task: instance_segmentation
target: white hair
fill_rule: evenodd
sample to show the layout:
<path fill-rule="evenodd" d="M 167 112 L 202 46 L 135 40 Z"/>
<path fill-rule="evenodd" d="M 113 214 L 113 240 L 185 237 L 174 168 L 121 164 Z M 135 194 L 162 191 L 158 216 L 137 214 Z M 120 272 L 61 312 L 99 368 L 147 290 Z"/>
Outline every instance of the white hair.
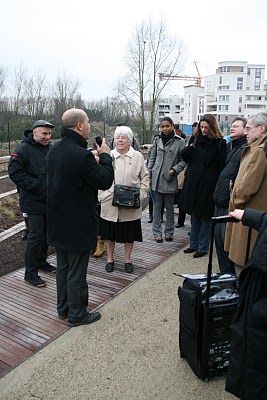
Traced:
<path fill-rule="evenodd" d="M 118 136 L 123 135 L 127 136 L 130 142 L 134 141 L 133 140 L 133 133 L 131 129 L 129 127 L 125 126 L 120 126 L 115 129 L 114 138 L 115 140 Z"/>

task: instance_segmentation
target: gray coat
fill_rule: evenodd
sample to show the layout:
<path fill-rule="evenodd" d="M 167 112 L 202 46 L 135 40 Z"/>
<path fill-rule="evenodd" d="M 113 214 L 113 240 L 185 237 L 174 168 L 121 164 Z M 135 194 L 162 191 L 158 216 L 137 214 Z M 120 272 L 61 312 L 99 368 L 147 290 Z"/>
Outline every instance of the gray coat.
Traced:
<path fill-rule="evenodd" d="M 163 145 L 161 138 L 157 138 L 154 140 L 148 165 L 148 169 L 149 175 L 152 180 L 151 187 L 152 190 L 157 192 L 169 194 L 174 193 L 178 191 L 178 186 L 177 175 L 185 168 L 186 164 L 181 157 L 181 153 L 185 146 L 185 140 L 180 137 L 179 135 L 175 134 L 173 138 L 164 146 Z M 176 170 L 176 174 L 173 174 L 169 171 L 172 169 Z"/>

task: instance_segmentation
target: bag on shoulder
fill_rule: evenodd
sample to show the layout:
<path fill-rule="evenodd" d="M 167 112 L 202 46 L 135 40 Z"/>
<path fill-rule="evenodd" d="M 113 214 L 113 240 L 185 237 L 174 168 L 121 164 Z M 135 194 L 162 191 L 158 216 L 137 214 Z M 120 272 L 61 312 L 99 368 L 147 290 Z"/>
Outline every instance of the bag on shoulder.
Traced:
<path fill-rule="evenodd" d="M 114 206 L 129 208 L 140 208 L 140 189 L 136 187 L 132 187 L 124 185 L 116 184 L 114 186 L 114 192 L 112 204 Z"/>

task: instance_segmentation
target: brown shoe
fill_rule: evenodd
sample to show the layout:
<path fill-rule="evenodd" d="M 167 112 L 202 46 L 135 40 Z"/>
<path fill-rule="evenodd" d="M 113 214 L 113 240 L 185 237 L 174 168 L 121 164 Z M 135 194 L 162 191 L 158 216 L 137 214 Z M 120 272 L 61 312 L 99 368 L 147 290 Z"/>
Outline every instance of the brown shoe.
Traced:
<path fill-rule="evenodd" d="M 193 256 L 193 258 L 197 258 L 205 256 L 207 253 L 208 252 L 203 252 L 197 251 Z"/>
<path fill-rule="evenodd" d="M 197 249 L 193 249 L 189 247 L 189 248 L 186 249 L 182 252 L 187 253 L 192 253 L 197 251 Z"/>

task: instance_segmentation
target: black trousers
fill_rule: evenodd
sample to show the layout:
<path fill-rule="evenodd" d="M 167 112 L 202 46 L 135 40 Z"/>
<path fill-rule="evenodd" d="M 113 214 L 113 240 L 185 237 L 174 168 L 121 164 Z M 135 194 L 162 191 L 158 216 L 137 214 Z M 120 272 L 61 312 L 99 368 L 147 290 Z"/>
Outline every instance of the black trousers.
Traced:
<path fill-rule="evenodd" d="M 175 195 L 175 201 L 174 199 L 175 203 L 173 204 L 177 204 L 179 208 L 178 221 L 176 222 L 180 225 L 184 225 L 186 217 L 186 213 L 179 207 L 179 200 L 181 195 L 182 189 L 178 189 L 178 191 Z"/>
<path fill-rule="evenodd" d="M 215 229 L 214 235 L 215 239 L 215 244 L 219 267 L 221 273 L 230 272 L 231 272 L 235 275 L 235 264 L 228 258 L 228 254 L 229 253 L 224 250 L 224 242 L 225 238 L 226 224 L 224 223 L 218 223 L 220 224 L 216 224 Z M 215 216 L 219 216 L 228 215 L 229 211 L 228 212 L 228 208 L 223 208 L 215 207 L 214 217 Z"/>
<path fill-rule="evenodd" d="M 88 287 L 86 277 L 90 252 L 69 252 L 56 248 L 57 256 L 57 269 L 56 273 L 57 289 L 57 310 L 59 315 L 68 315 L 69 322 L 77 322 L 87 316 L 88 296 Z"/>
<path fill-rule="evenodd" d="M 28 214 L 29 229 L 29 233 L 27 239 L 25 254 L 25 275 L 29 278 L 37 278 L 38 274 L 38 267 L 46 266 L 47 251 L 48 249 L 46 231 L 46 215 Z"/>

